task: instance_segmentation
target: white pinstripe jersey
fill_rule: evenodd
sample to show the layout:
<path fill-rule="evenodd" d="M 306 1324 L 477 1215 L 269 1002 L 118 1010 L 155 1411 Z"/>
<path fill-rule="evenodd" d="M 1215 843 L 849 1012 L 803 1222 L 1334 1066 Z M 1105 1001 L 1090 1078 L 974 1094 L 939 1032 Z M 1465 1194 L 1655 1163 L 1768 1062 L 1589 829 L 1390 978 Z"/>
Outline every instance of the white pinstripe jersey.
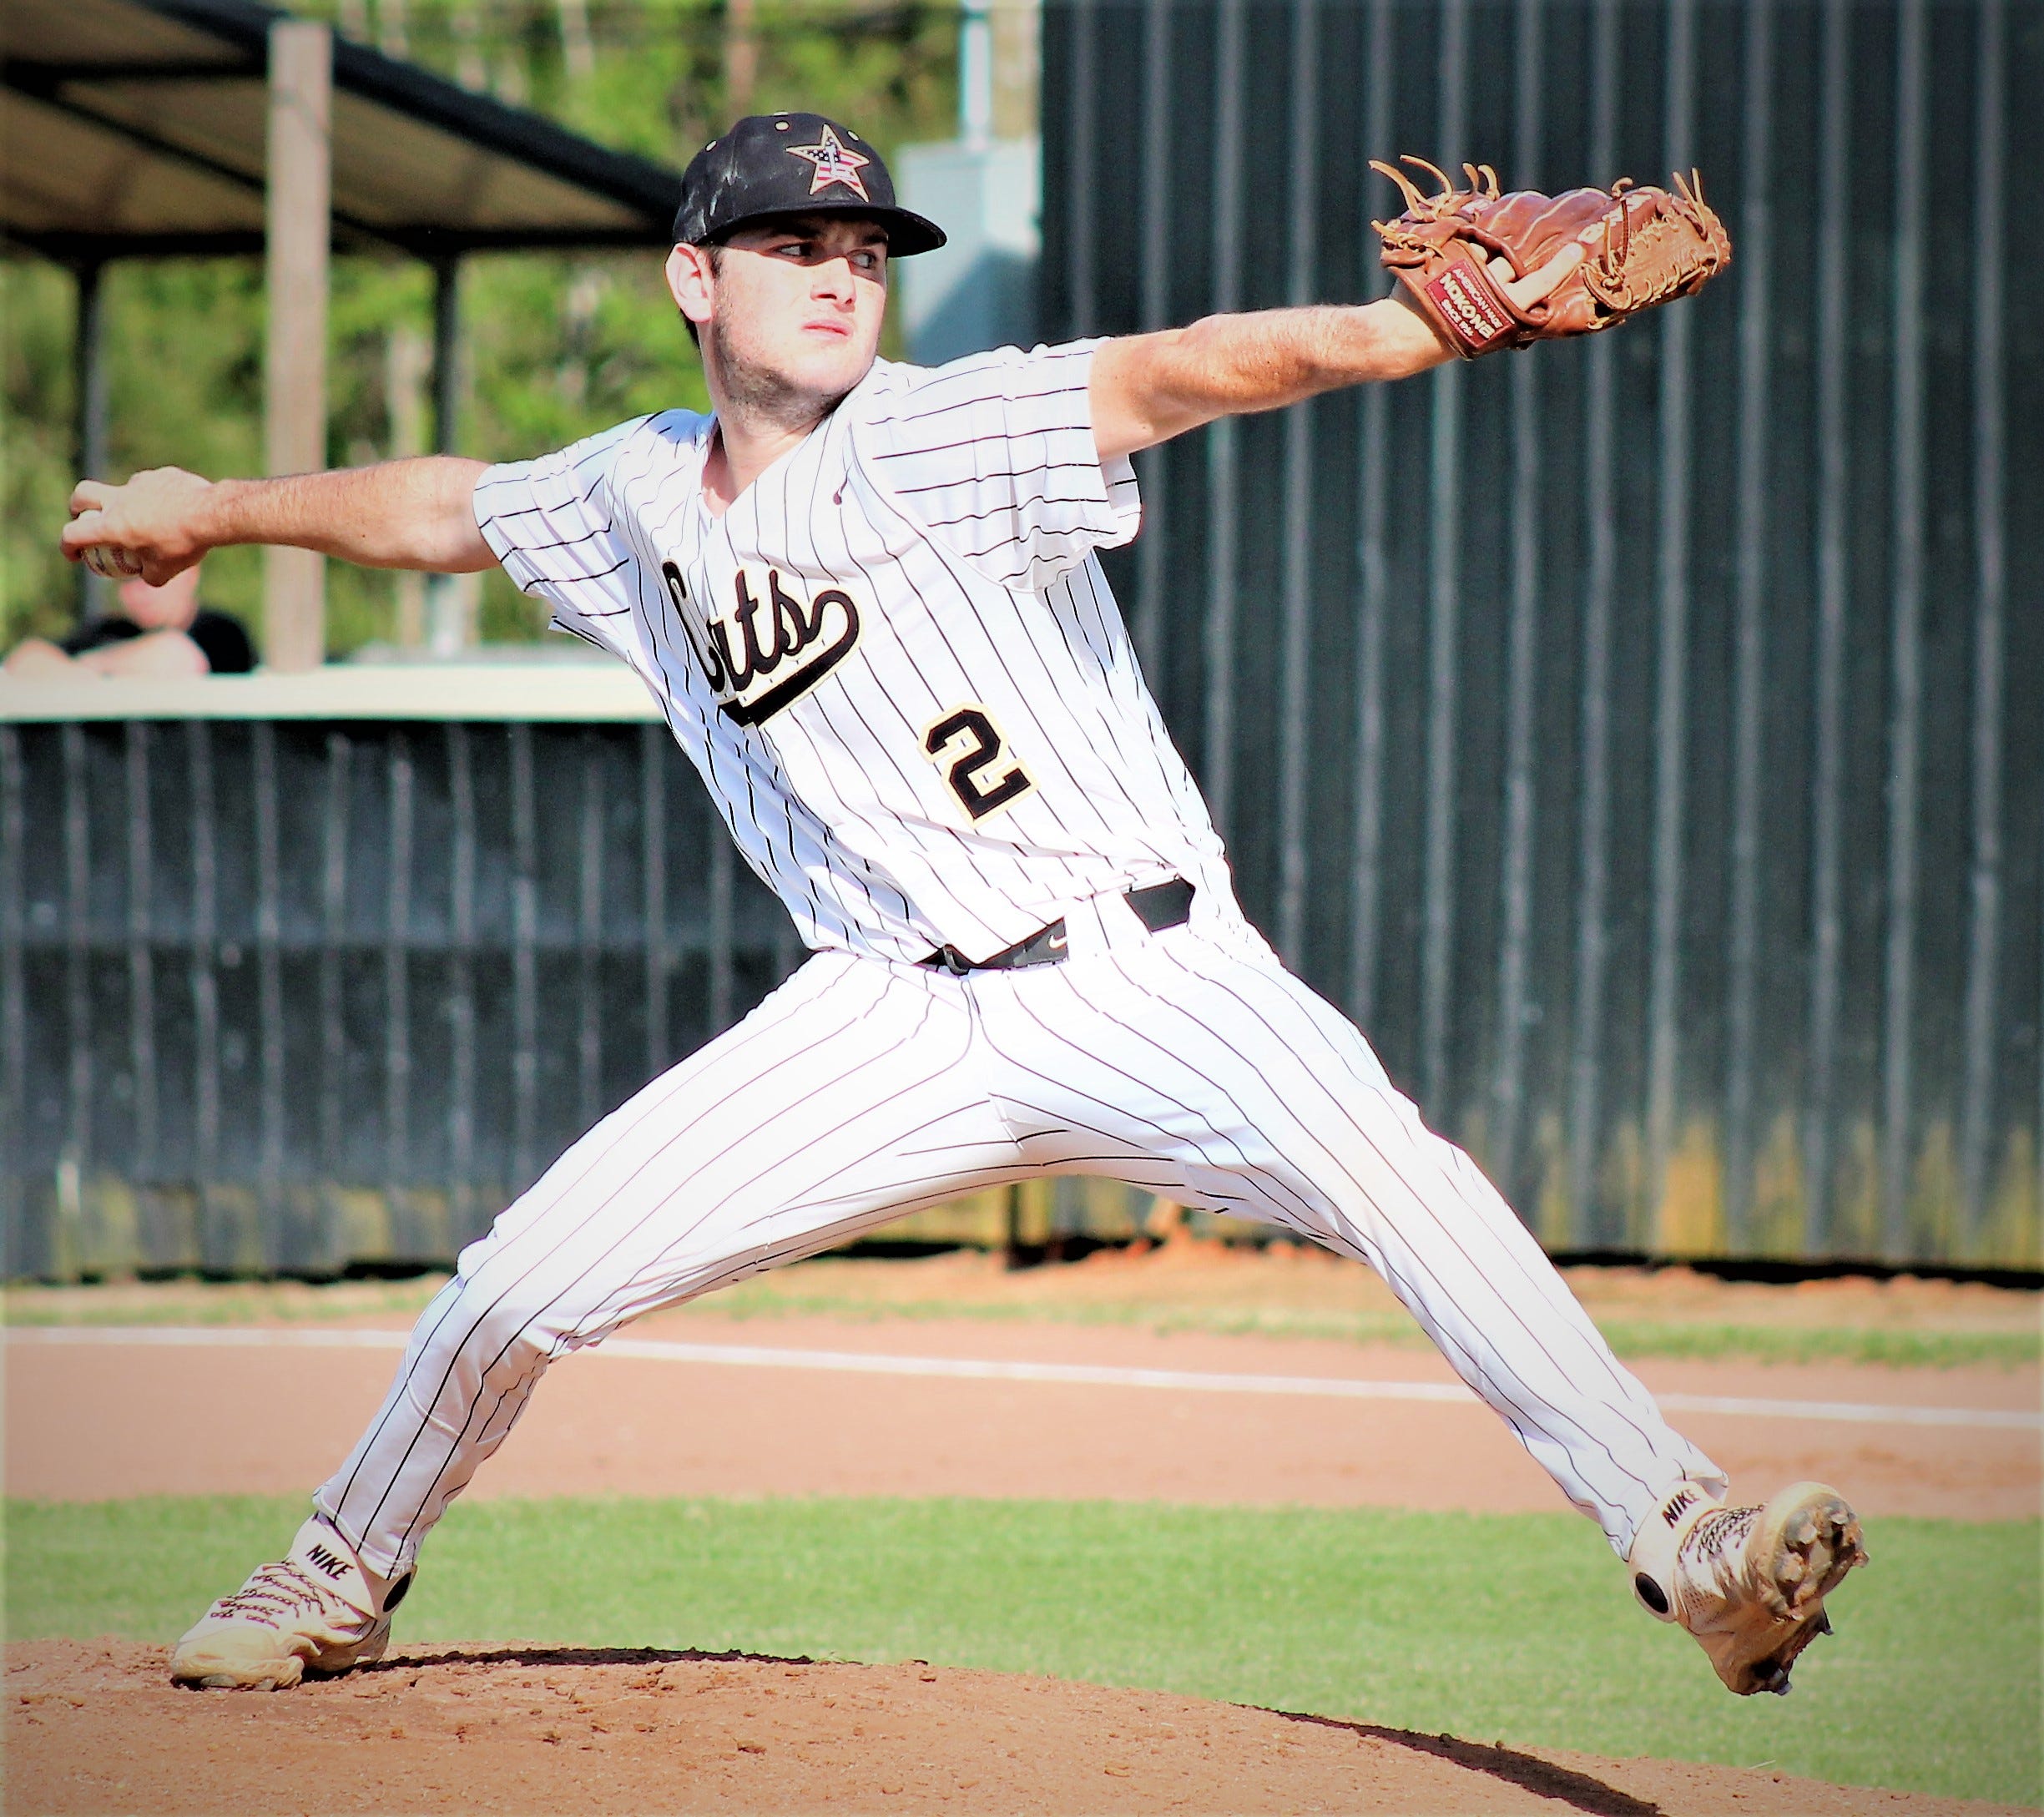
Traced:
<path fill-rule="evenodd" d="M 632 421 L 537 460 L 492 467 L 477 482 L 480 528 L 516 584 L 551 606 L 554 625 L 613 651 L 645 679 L 755 871 L 783 898 L 808 944 L 916 961 L 944 943 L 980 960 L 1032 935 L 1072 902 L 1179 876 L 1228 898 L 1221 841 L 1149 694 L 1094 552 L 1133 537 L 1140 510 L 1130 463 L 1097 458 L 1087 389 L 1093 343 L 979 355 L 933 371 L 881 361 L 827 420 L 754 482 L 720 518 L 703 503 L 701 478 L 714 419 L 678 410 Z"/>

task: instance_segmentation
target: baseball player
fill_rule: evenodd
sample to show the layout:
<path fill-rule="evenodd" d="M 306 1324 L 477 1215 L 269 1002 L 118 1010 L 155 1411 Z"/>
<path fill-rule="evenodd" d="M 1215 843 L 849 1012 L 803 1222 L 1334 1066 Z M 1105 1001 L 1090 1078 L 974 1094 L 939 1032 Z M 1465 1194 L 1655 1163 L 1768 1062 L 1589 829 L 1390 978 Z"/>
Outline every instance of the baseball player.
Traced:
<path fill-rule="evenodd" d="M 220 544 L 292 543 L 370 565 L 470 572 L 497 563 L 567 631 L 613 653 L 644 680 L 753 867 L 780 896 L 814 955 L 756 1010 L 596 1124 L 474 1243 L 417 1323 L 387 1397 L 283 1559 L 214 1604 L 176 1647 L 173 1677 L 196 1686 L 280 1688 L 377 1658 L 432 1526 L 505 1438 L 552 1360 L 646 1313 L 839 1244 L 916 1208 L 1051 1172 L 1093 1173 L 1287 1230 L 1372 1266 L 1575 1505 L 1599 1522 L 1648 1609 L 1695 1634 L 1731 1690 L 1786 1689 L 1789 1663 L 1824 1623 L 1823 1598 L 1863 1556 L 1853 1512 L 1834 1491 L 1803 1483 L 1758 1508 L 1724 1507 L 1726 1479 L 1616 1360 L 1524 1227 L 1466 1155 L 1426 1128 L 1352 1024 L 1283 967 L 1237 906 L 1221 840 L 1147 689 L 1096 555 L 1137 533 L 1133 453 L 1228 414 L 1279 408 L 1335 386 L 1411 376 L 1471 348 L 1406 299 L 1211 318 L 1167 333 L 977 355 L 931 371 L 876 359 L 890 262 L 941 245 L 938 227 L 898 205 L 879 154 L 844 124 L 797 112 L 742 119 L 689 164 L 665 274 L 701 353 L 714 412 L 656 412 L 537 459 L 497 466 L 442 457 L 265 482 L 209 482 L 171 468 L 76 489 L 65 552 L 159 582 Z M 1457 318 L 1536 320 L 1598 250 L 1591 231 L 1538 264 L 1465 260 L 1450 287 Z"/>

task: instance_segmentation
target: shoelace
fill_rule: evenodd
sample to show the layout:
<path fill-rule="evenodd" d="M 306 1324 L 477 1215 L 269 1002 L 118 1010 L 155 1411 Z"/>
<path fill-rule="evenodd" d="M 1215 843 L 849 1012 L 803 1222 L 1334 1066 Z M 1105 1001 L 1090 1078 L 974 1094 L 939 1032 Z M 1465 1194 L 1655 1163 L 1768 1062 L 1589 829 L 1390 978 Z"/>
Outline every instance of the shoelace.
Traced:
<path fill-rule="evenodd" d="M 323 1615 L 330 1615 L 337 1604 L 358 1621 L 361 1613 L 331 1592 L 295 1562 L 287 1560 L 265 1565 L 255 1572 L 240 1591 L 220 1601 L 219 1610 L 222 1615 L 239 1614 L 273 1625 L 280 1625 L 281 1619 L 296 1609 L 309 1608 Z"/>
<path fill-rule="evenodd" d="M 1743 1544 L 1761 1511 L 1758 1507 L 1714 1510 L 1700 1517 L 1683 1543 L 1683 1552 L 1729 1550 Z"/>

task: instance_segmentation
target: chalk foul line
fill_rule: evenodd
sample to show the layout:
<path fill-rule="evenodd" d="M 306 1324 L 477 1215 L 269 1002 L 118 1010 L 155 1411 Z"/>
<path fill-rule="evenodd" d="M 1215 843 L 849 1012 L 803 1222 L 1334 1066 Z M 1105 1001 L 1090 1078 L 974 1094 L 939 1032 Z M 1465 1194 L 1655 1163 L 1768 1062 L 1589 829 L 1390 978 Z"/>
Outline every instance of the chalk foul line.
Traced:
<path fill-rule="evenodd" d="M 1459 1384 L 1175 1370 L 1091 1365 L 918 1356 L 620 1338 L 609 1339 L 593 1352 L 598 1355 L 688 1364 L 941 1379 L 1028 1382 L 1179 1391 L 1475 1405 L 1476 1397 Z M 407 1333 L 356 1328 L 28 1326 L 8 1329 L 6 1340 L 14 1345 L 199 1348 L 403 1349 Z M 2044 1414 L 2021 1411 L 1693 1395 L 1671 1391 L 1654 1397 L 1665 1411 L 1800 1421 L 2044 1432 Z"/>

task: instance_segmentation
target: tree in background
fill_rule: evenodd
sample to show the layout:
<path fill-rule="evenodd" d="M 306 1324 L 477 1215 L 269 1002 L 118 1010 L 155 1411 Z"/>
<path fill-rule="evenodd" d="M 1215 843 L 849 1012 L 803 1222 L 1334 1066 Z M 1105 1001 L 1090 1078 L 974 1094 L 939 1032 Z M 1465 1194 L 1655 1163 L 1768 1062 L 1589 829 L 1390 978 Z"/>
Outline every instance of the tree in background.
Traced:
<path fill-rule="evenodd" d="M 881 149 L 948 135 L 955 113 L 957 8 L 950 0 L 305 0 L 294 10 L 512 104 L 533 108 L 599 142 L 680 167 L 727 119 L 745 111 L 810 107 L 846 119 Z M 490 460 L 527 457 L 643 411 L 705 404 L 699 370 L 649 251 L 598 255 L 485 255 L 465 262 L 463 307 L 469 396 L 457 441 L 461 452 Z M 105 274 L 112 478 L 168 462 L 214 474 L 260 471 L 263 291 L 259 260 L 118 262 Z M 76 598 L 73 573 L 55 551 L 72 476 L 71 278 L 40 260 L 0 260 L 0 320 L 4 320 L 4 442 L 0 449 L 0 646 L 68 626 Z M 424 437 L 431 279 L 416 263 L 349 255 L 335 260 L 331 313 L 329 461 L 352 465 L 421 449 Z M 401 577 L 335 564 L 328 579 L 328 649 L 343 655 L 373 640 L 416 640 L 417 591 Z M 260 625 L 260 562 L 257 551 L 229 550 L 207 563 L 208 600 Z M 542 619 L 498 573 L 485 583 L 482 633 L 492 641 L 537 638 Z"/>

